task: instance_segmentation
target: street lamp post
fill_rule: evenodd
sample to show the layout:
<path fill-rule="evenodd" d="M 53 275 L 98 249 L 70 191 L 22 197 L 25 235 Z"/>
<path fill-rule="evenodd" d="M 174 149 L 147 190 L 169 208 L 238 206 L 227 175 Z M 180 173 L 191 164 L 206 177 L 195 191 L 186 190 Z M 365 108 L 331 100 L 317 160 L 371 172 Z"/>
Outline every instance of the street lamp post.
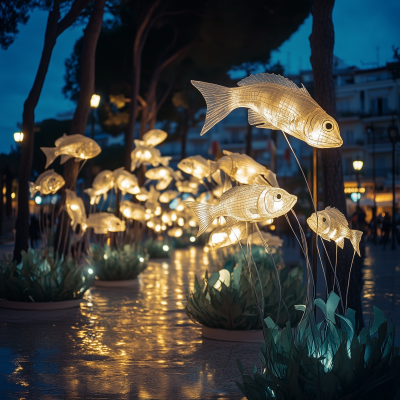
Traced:
<path fill-rule="evenodd" d="M 90 101 L 91 111 L 91 138 L 94 139 L 94 132 L 95 120 L 94 111 L 99 105 L 100 100 L 100 96 L 96 94 L 93 94 Z"/>
<path fill-rule="evenodd" d="M 395 149 L 396 143 L 398 139 L 398 128 L 393 119 L 392 122 L 388 129 L 388 136 L 392 143 L 392 197 L 393 195 L 392 202 L 392 244 L 391 249 L 394 250 L 396 249 L 395 238 L 396 240 L 396 226 L 395 222 L 396 204 L 395 193 L 396 195 L 395 176 Z"/>
<path fill-rule="evenodd" d="M 363 161 L 357 160 L 353 162 L 353 167 L 356 172 L 356 175 L 358 192 L 360 195 L 360 184 L 359 173 L 363 166 Z M 358 196 L 357 201 L 357 206 L 359 206 L 360 196 Z"/>
<path fill-rule="evenodd" d="M 373 199 L 372 218 L 374 227 L 373 236 L 373 243 L 376 244 L 376 235 L 377 231 L 376 220 L 376 180 L 375 159 L 375 135 L 373 123 L 371 123 L 371 126 L 367 128 L 368 133 L 372 134 L 371 135 L 372 143 L 372 150 L 373 154 L 372 156 L 372 160 L 373 168 L 372 166 L 373 186 Z"/>

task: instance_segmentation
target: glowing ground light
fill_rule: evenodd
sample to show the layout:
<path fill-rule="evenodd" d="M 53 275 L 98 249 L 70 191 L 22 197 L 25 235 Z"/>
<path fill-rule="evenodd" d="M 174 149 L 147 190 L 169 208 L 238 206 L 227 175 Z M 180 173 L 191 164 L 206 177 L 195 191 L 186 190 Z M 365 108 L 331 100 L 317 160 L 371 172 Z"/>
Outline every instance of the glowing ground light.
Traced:
<path fill-rule="evenodd" d="M 143 256 L 142 258 L 141 256 L 139 259 L 140 262 L 143 262 L 144 260 Z"/>
<path fill-rule="evenodd" d="M 189 242 L 195 242 L 196 240 L 197 239 L 193 236 L 191 236 L 189 240 L 191 241 Z"/>
<path fill-rule="evenodd" d="M 93 274 L 93 269 L 91 268 L 89 268 L 88 271 L 89 274 Z"/>
<path fill-rule="evenodd" d="M 164 251 L 168 251 L 169 250 L 169 246 L 168 245 L 164 245 L 163 248 Z"/>
<path fill-rule="evenodd" d="M 357 202 L 361 197 L 361 194 L 359 193 L 352 193 L 351 192 L 350 197 L 353 202 Z"/>
<path fill-rule="evenodd" d="M 40 205 L 42 202 L 42 197 L 40 196 L 36 196 L 34 200 L 37 205 Z"/>

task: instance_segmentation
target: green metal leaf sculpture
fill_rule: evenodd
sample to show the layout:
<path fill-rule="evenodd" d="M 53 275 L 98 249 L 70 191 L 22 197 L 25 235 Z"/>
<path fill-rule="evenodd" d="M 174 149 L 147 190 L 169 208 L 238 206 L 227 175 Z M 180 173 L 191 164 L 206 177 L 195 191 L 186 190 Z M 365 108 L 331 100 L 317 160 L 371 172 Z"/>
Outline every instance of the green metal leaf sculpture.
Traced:
<path fill-rule="evenodd" d="M 262 322 L 258 311 L 247 265 L 242 254 L 237 252 L 231 259 L 226 260 L 224 268 L 232 273 L 229 286 L 222 282 L 220 291 L 213 287 L 219 278 L 219 272 L 214 273 L 209 278 L 207 270 L 201 285 L 196 276 L 194 292 L 187 295 L 185 310 L 190 319 L 207 327 L 234 330 L 249 330 L 262 328 Z M 301 266 L 292 269 L 285 265 L 279 253 L 275 253 L 273 257 L 279 271 L 282 289 L 282 298 L 289 312 L 291 324 L 295 326 L 301 318 L 301 313 L 296 312 L 295 305 L 304 302 L 305 296 L 305 287 L 302 281 L 303 272 Z M 264 317 L 270 317 L 275 321 L 278 315 L 279 299 L 276 276 L 270 256 L 266 253 L 264 248 L 253 246 L 252 251 L 253 257 L 258 269 L 263 286 L 264 302 Z M 278 322 L 278 326 L 284 326 L 289 317 L 282 304 Z M 253 270 L 252 274 L 256 290 L 260 294 L 260 283 L 255 279 Z"/>
<path fill-rule="evenodd" d="M 250 400 L 331 400 L 335 399 L 346 400 L 386 400 L 400 398 L 400 358 L 398 354 L 399 348 L 394 346 L 395 336 L 395 326 L 387 322 L 382 311 L 374 306 L 374 322 L 368 331 L 365 327 L 356 337 L 355 312 L 349 308 L 345 317 L 335 312 L 340 298 L 333 291 L 329 296 L 326 304 L 319 298 L 313 303 L 321 309 L 326 318 L 316 326 L 313 312 L 305 313 L 294 334 L 289 323 L 281 331 L 270 318 L 266 318 L 265 341 L 261 347 L 260 357 L 262 364 L 261 369 L 254 366 L 252 375 L 244 370 L 241 361 L 237 360 L 243 379 L 243 384 L 236 382 L 243 394 Z M 304 310 L 305 306 L 299 306 L 298 310 Z"/>
<path fill-rule="evenodd" d="M 148 261 L 148 257 L 143 250 L 134 245 L 126 244 L 121 248 L 116 248 L 112 249 L 107 245 L 101 246 L 93 243 L 88 252 L 88 263 L 93 266 L 96 275 L 100 280 L 109 281 L 135 279 L 143 271 L 147 268 Z"/>
<path fill-rule="evenodd" d="M 21 251 L 22 260 L 19 264 L 9 256 L 3 255 L 0 265 L 0 297 L 6 300 L 24 302 L 52 302 L 69 300 L 82 298 L 86 290 L 90 288 L 94 281 L 94 274 L 89 274 L 89 268 L 81 266 L 72 258 L 64 259 L 64 256 L 59 257 L 57 252 L 55 256 L 51 249 L 37 250 L 30 249 L 28 252 Z"/>
<path fill-rule="evenodd" d="M 151 239 L 149 239 L 143 245 L 150 259 L 164 258 L 168 258 L 170 254 L 170 246 L 168 242 L 164 241 L 159 241 Z"/>

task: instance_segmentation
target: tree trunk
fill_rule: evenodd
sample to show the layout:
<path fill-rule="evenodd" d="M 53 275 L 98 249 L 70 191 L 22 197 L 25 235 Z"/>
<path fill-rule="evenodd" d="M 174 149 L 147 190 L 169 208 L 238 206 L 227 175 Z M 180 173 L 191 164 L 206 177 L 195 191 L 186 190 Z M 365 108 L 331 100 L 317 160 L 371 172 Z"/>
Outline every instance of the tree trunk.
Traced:
<path fill-rule="evenodd" d="M 181 160 L 182 160 L 187 157 L 186 156 L 187 137 L 188 133 L 189 125 L 189 115 L 190 111 L 189 108 L 185 108 L 184 111 L 182 127 L 182 139 L 181 156 Z"/>
<path fill-rule="evenodd" d="M 95 70 L 95 56 L 97 44 L 102 25 L 103 19 L 105 0 L 95 0 L 88 24 L 84 32 L 81 63 L 81 71 L 80 90 L 76 109 L 72 121 L 70 134 L 84 134 L 85 132 L 90 111 L 90 98 L 94 92 Z M 66 211 L 63 210 L 59 218 L 58 228 L 55 243 L 55 250 L 61 253 L 68 254 L 70 230 L 70 219 Z M 64 166 L 64 174 L 65 184 L 62 197 L 61 204 L 65 203 L 66 189 L 75 190 L 76 182 L 80 164 L 75 162 L 73 159 L 67 161 Z"/>
<path fill-rule="evenodd" d="M 44 45 L 37 74 L 33 85 L 27 99 L 24 104 L 22 130 L 24 137 L 22 144 L 22 153 L 19 177 L 18 202 L 18 213 L 16 223 L 16 235 L 13 259 L 21 262 L 21 250 L 27 251 L 29 247 L 29 200 L 28 183 L 32 167 L 34 132 L 34 111 L 39 99 L 57 37 L 57 31 L 59 15 L 59 4 L 60 0 L 54 0 L 53 8 L 49 13 L 46 29 Z"/>
<path fill-rule="evenodd" d="M 310 38 L 311 52 L 311 62 L 313 70 L 315 89 L 315 98 L 319 105 L 332 117 L 336 118 L 336 102 L 333 72 L 334 28 L 332 20 L 332 12 L 334 5 L 334 0 L 315 0 L 313 10 L 313 26 Z M 337 148 L 331 149 L 319 149 L 322 168 L 323 194 L 324 206 L 331 206 L 339 209 L 346 217 L 347 215 L 343 176 L 341 150 Z M 361 287 L 361 261 L 356 254 L 351 277 L 348 298 L 348 307 L 356 311 L 358 326 L 358 330 L 364 326 L 360 293 Z M 338 249 L 337 274 L 343 301 L 345 301 L 349 271 L 353 255 L 353 249 L 350 242 L 346 240 L 344 250 Z M 327 259 L 326 264 L 328 287 L 328 293 L 333 289 L 334 275 Z M 336 252 L 335 242 L 325 242 L 330 259 L 334 267 Z"/>

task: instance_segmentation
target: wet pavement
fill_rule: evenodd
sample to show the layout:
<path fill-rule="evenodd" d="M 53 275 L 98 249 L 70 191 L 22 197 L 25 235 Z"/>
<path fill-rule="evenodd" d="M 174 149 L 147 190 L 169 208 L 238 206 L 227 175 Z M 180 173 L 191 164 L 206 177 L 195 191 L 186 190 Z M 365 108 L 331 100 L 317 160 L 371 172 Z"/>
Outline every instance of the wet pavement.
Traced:
<path fill-rule="evenodd" d="M 201 328 L 188 320 L 182 304 L 188 285 L 193 289 L 195 275 L 202 277 L 207 268 L 213 270 L 208 255 L 200 248 L 192 247 L 186 250 L 176 250 L 170 260 L 152 262 L 139 279 L 140 287 L 131 289 L 104 289 L 92 288 L 85 296 L 85 300 L 78 309 L 44 312 L 0 310 L 0 399 L 230 399 L 243 399 L 234 381 L 241 379 L 235 360 L 239 357 L 245 366 L 251 366 L 258 362 L 259 343 L 233 343 L 208 340 L 201 337 Z M 398 328 L 397 339 L 399 343 L 400 323 L 400 250 L 393 252 L 375 247 L 367 247 L 364 274 L 365 281 L 363 305 L 367 321 L 374 304 L 388 312 Z"/>

